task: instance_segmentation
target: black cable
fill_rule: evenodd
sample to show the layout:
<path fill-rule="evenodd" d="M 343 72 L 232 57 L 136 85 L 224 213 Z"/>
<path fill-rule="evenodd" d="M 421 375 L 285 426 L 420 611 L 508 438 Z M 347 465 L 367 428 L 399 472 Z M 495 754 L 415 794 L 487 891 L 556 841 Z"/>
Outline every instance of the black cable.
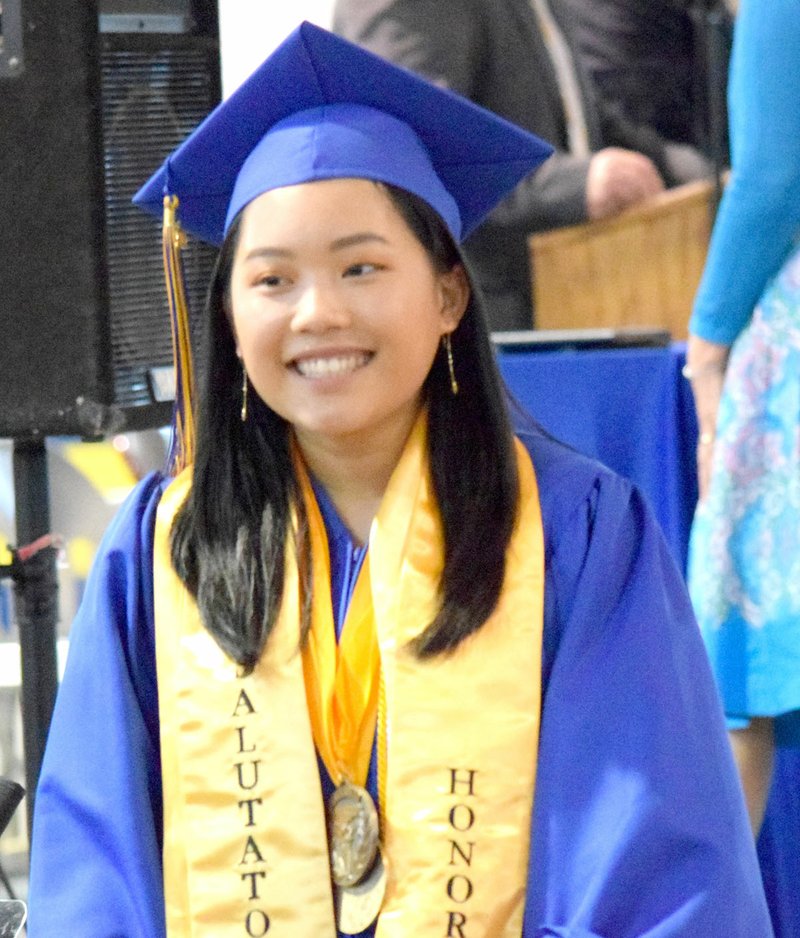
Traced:
<path fill-rule="evenodd" d="M 0 777 L 0 837 L 10 822 L 10 821 L 24 794 L 24 788 L 13 780 Z M 14 893 L 10 882 L 6 874 L 0 862 L 0 882 L 11 900 L 17 899 Z"/>

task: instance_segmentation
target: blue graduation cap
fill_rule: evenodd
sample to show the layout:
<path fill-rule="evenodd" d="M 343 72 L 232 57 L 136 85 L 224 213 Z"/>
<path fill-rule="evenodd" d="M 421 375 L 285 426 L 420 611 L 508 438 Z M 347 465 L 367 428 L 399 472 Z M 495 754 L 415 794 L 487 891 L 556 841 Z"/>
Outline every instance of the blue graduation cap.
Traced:
<path fill-rule="evenodd" d="M 319 179 L 351 177 L 372 179 L 405 188 L 430 204 L 441 215 L 457 242 L 463 240 L 507 193 L 551 154 L 553 148 L 535 136 L 451 92 L 438 87 L 321 28 L 304 21 L 230 97 L 220 104 L 166 161 L 135 196 L 134 203 L 160 217 L 165 194 L 178 196 L 181 227 L 203 240 L 219 246 L 233 219 L 252 199 L 271 189 Z"/>

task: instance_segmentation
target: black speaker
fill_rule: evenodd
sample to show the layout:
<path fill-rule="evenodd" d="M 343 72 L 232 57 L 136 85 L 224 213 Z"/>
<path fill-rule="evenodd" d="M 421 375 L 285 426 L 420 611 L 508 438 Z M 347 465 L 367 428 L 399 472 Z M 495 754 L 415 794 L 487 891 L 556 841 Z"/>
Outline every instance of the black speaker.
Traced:
<path fill-rule="evenodd" d="M 0 436 L 76 435 L 89 438 L 123 430 L 162 426 L 170 420 L 171 402 L 156 378 L 171 366 L 171 334 L 163 281 L 159 224 L 131 205 L 131 196 L 178 143 L 201 121 L 220 99 L 218 27 L 214 0 L 162 0 L 137 13 L 137 2 L 97 4 L 91 0 L 2 0 L 0 32 Z M 195 336 L 200 340 L 200 313 L 216 250 L 193 241 L 183 253 Z"/>

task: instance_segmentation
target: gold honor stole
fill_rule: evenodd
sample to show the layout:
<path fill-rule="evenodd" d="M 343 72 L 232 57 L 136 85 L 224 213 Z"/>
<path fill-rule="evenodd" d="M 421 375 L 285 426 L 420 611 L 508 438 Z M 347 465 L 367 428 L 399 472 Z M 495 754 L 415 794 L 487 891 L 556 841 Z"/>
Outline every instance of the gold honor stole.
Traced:
<path fill-rule="evenodd" d="M 453 653 L 421 661 L 407 647 L 435 615 L 444 554 L 441 524 L 427 469 L 424 420 L 419 419 L 389 483 L 369 536 L 369 588 L 355 590 L 371 599 L 380 653 L 385 704 L 381 709 L 381 841 L 387 869 L 386 894 L 377 923 L 377 938 L 519 938 L 522 930 L 539 728 L 544 572 L 542 524 L 535 475 L 526 449 L 515 440 L 520 486 L 519 518 L 507 552 L 505 581 L 497 609 L 478 632 L 464 640 Z M 287 547 L 283 603 L 266 651 L 252 675 L 244 678 L 202 625 L 195 602 L 173 571 L 169 557 L 169 530 L 191 483 L 186 471 L 167 488 L 158 511 L 154 553 L 156 643 L 164 805 L 164 881 L 168 938 L 332 938 L 336 937 L 325 815 L 299 651 L 300 585 L 293 549 Z M 314 601 L 330 605 L 330 584 L 315 580 Z"/>

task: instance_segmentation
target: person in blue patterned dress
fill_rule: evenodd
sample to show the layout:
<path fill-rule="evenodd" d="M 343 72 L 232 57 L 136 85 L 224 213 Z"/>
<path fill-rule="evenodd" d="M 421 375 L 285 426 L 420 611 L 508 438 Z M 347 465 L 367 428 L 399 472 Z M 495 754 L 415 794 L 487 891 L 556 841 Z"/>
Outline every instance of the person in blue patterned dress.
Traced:
<path fill-rule="evenodd" d="M 800 2 L 796 0 L 742 0 L 735 29 L 729 92 L 732 145 L 732 173 L 714 228 L 709 256 L 691 318 L 687 372 L 694 390 L 700 431 L 698 453 L 700 500 L 690 541 L 689 588 L 728 715 L 731 739 L 756 834 L 762 822 L 772 774 L 775 745 L 800 746 L 800 360 L 800 145 Z"/>

